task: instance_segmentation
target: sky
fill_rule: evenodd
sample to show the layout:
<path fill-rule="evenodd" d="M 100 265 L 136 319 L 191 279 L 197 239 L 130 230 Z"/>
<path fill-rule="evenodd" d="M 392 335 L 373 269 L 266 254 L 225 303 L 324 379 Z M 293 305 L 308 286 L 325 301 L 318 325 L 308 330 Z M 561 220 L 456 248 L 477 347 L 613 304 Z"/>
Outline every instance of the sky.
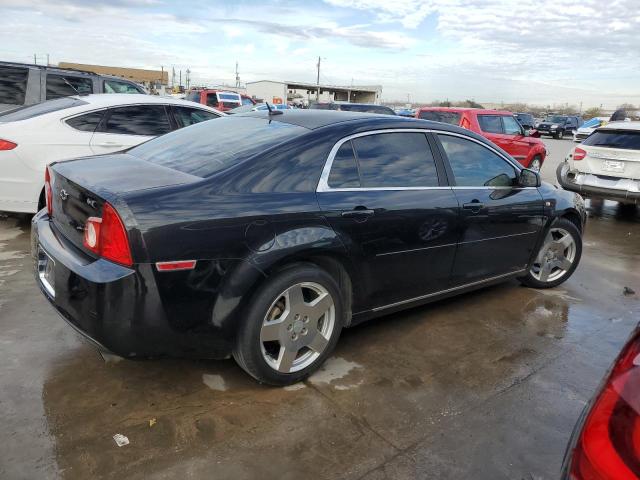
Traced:
<path fill-rule="evenodd" d="M 640 104 L 640 0 L 585 0 L 570 2 L 551 0 L 262 0 L 209 1 L 135 0 L 86 1 L 82 0 L 0 0 L 0 60 L 32 62 L 35 53 L 39 63 L 62 61 L 155 69 L 191 70 L 192 84 L 234 83 L 236 60 L 242 82 L 265 79 L 316 82 L 316 63 L 321 56 L 320 83 L 343 85 L 383 85 L 383 101 L 475 100 L 481 103 L 524 102 L 540 105 L 569 104 L 610 108 L 625 102 Z"/>

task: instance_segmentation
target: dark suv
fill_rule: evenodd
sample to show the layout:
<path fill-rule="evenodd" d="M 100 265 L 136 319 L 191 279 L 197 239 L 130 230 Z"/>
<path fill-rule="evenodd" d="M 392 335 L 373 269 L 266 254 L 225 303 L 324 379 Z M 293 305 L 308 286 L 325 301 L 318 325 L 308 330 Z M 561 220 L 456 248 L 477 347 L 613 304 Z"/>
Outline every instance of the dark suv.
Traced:
<path fill-rule="evenodd" d="M 523 127 L 525 130 L 529 130 L 534 128 L 535 126 L 535 120 L 532 114 L 526 113 L 515 113 L 514 115 L 518 121 Z"/>
<path fill-rule="evenodd" d="M 578 116 L 557 115 L 553 114 L 545 117 L 545 118 L 542 122 L 538 124 L 537 129 L 541 135 L 550 135 L 557 139 L 562 139 L 566 135 L 572 135 L 583 123 L 582 117 Z"/>
<path fill-rule="evenodd" d="M 146 93 L 140 85 L 122 78 L 113 76 L 101 75 L 91 72 L 72 69 L 66 69 L 41 65 L 0 62 L 0 112 L 23 106 L 36 104 L 49 100 L 72 95 L 98 93 L 127 93 L 142 94 Z"/>

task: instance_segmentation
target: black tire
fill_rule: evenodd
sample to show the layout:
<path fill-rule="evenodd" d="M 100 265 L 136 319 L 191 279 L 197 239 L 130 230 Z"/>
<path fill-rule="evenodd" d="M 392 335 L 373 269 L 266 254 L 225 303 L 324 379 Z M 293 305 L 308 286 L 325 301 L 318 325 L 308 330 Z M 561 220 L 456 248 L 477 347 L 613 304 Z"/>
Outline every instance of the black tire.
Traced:
<path fill-rule="evenodd" d="M 311 264 L 298 264 L 285 269 L 268 278 L 252 297 L 250 303 L 245 312 L 245 317 L 238 331 L 233 355 L 238 365 L 258 381 L 262 383 L 278 386 L 290 385 L 303 380 L 320 367 L 332 352 L 338 340 L 342 328 L 345 323 L 345 314 L 343 295 L 335 279 L 323 269 Z M 281 293 L 293 286 L 304 282 L 312 282 L 325 288 L 332 297 L 335 310 L 335 322 L 328 344 L 322 353 L 308 366 L 301 370 L 290 373 L 281 373 L 270 366 L 262 355 L 261 330 L 264 318 L 268 310 Z"/>
<path fill-rule="evenodd" d="M 530 265 L 526 275 L 517 279 L 521 282 L 520 283 L 528 287 L 539 289 L 544 289 L 556 287 L 571 277 L 580 262 L 582 251 L 582 236 L 577 226 L 569 220 L 564 218 L 557 218 L 549 228 L 560 228 L 568 232 L 572 237 L 575 243 L 576 249 L 575 255 L 572 266 L 566 272 L 563 276 L 553 281 L 542 282 L 533 276 L 532 271 L 533 266 Z M 542 244 L 540 248 L 544 248 Z"/>
<path fill-rule="evenodd" d="M 554 134 L 555 139 L 559 139 L 560 140 L 564 138 L 564 131 L 562 130 L 558 130 L 560 131 L 557 131 L 555 135 Z"/>

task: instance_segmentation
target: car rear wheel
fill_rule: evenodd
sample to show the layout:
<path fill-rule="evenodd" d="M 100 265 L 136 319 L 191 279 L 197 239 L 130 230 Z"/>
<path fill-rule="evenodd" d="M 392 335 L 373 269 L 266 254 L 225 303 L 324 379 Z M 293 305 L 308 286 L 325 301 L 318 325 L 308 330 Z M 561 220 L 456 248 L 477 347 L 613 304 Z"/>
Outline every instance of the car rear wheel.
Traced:
<path fill-rule="evenodd" d="M 580 261 L 582 250 L 582 242 L 581 235 L 576 226 L 570 221 L 566 219 L 557 219 L 549 230 L 541 247 L 526 276 L 520 278 L 521 283 L 527 286 L 535 288 L 552 288 L 564 282 L 572 275 Z"/>
<path fill-rule="evenodd" d="M 263 285 L 254 296 L 248 309 L 248 313 L 238 333 L 234 356 L 239 365 L 252 376 L 261 382 L 273 385 L 286 385 L 298 382 L 319 368 L 334 348 L 345 320 L 341 291 L 333 277 L 323 270 L 314 266 L 301 265 L 289 268 L 277 274 Z"/>

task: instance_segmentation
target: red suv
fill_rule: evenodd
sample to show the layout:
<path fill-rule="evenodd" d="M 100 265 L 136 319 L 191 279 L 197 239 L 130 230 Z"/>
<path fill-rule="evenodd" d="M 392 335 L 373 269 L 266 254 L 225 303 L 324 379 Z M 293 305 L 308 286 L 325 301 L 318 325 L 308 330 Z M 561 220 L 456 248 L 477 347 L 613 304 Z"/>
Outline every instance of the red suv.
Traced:
<path fill-rule="evenodd" d="M 530 136 L 529 132 L 522 127 L 511 112 L 470 108 L 428 107 L 417 109 L 416 118 L 447 123 L 471 130 L 483 136 L 491 141 L 508 153 L 526 168 L 530 168 L 537 171 L 541 168 L 547 154 L 545 146 L 541 139 Z"/>
<path fill-rule="evenodd" d="M 212 89 L 196 89 L 198 90 L 193 90 L 184 98 L 187 100 L 206 105 L 217 109 L 221 111 L 226 111 L 245 105 L 252 105 L 257 103 L 253 99 L 245 95 L 239 94 L 235 92 Z"/>

